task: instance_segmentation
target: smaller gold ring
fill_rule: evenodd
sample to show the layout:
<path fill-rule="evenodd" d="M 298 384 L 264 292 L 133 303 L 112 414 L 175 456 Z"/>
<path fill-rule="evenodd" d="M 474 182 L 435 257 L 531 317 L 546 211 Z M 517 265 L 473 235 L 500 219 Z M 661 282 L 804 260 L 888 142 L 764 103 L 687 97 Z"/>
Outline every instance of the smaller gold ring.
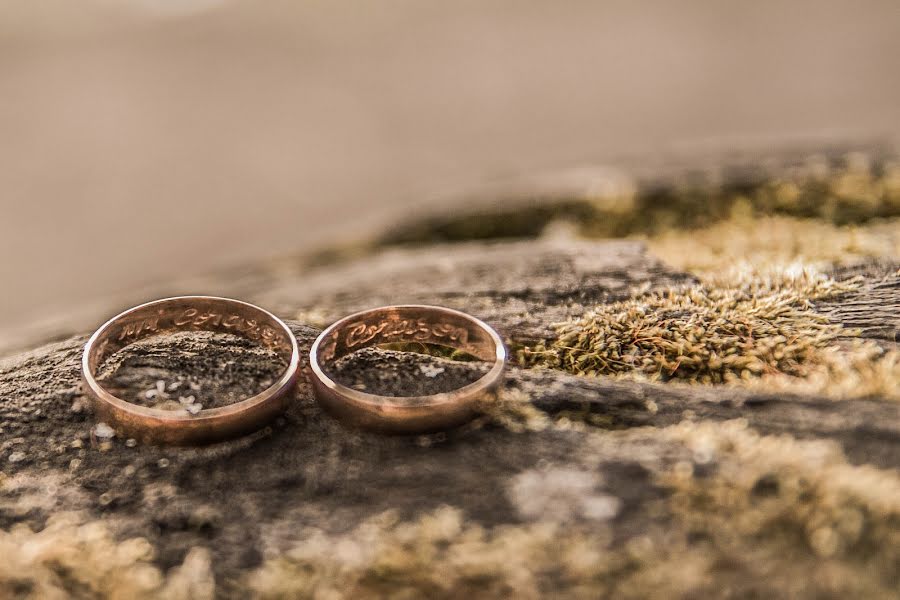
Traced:
<path fill-rule="evenodd" d="M 495 391 L 501 382 L 507 358 L 507 352 L 498 333 L 480 320 L 459 311 L 435 306 L 404 305 L 378 308 L 357 313 L 342 319 L 327 328 L 315 341 L 310 352 L 310 379 L 318 402 L 331 414 L 344 423 L 353 427 L 389 433 L 422 433 L 447 429 L 463 424 L 476 415 L 478 402 Z M 476 381 L 457 390 L 424 396 L 410 397 L 381 396 L 360 391 L 336 382 L 322 368 L 359 349 L 383 344 L 417 342 L 451 347 L 493 364 L 489 372 Z"/>
<path fill-rule="evenodd" d="M 95 415 L 120 433 L 144 442 L 180 445 L 218 441 L 258 429 L 284 409 L 296 384 L 299 370 L 299 351 L 295 337 L 285 323 L 270 313 L 256 306 L 236 300 L 205 296 L 183 296 L 154 301 L 127 310 L 104 324 L 87 342 L 82 359 L 82 378 L 85 390 L 92 402 Z M 207 331 L 235 334 L 265 346 L 286 360 L 287 367 L 274 384 L 253 397 L 222 407 L 201 410 L 195 415 L 185 409 L 166 410 L 141 406 L 116 397 L 104 388 L 95 376 L 98 367 L 115 352 L 137 341 L 154 336 L 183 331 Z"/>

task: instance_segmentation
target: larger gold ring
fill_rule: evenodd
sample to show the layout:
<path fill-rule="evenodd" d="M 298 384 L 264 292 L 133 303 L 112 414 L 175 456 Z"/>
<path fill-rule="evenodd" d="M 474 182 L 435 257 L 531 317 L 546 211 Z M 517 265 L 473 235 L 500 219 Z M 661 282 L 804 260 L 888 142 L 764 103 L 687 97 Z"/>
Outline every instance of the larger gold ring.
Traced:
<path fill-rule="evenodd" d="M 327 411 L 346 424 L 358 428 L 391 433 L 421 433 L 446 429 L 463 424 L 476 414 L 478 402 L 494 391 L 501 382 L 507 356 L 507 352 L 498 333 L 480 320 L 459 311 L 440 307 L 416 305 L 406 305 L 372 309 L 349 316 L 333 324 L 320 335 L 310 350 L 310 379 L 318 401 Z M 359 349 L 383 344 L 417 342 L 447 346 L 493 363 L 488 373 L 478 380 L 455 391 L 415 397 L 382 396 L 363 392 L 334 381 L 322 368 Z"/>
<path fill-rule="evenodd" d="M 210 442 L 236 436 L 257 429 L 284 409 L 296 383 L 299 370 L 299 352 L 296 339 L 286 324 L 270 313 L 256 306 L 236 300 L 204 296 L 184 296 L 154 301 L 128 310 L 108 321 L 86 343 L 82 361 L 82 376 L 85 390 L 91 398 L 95 414 L 120 433 L 145 442 L 177 445 Z M 116 397 L 106 390 L 94 377 L 98 368 L 112 354 L 130 344 L 152 336 L 168 333 L 199 330 L 236 334 L 268 347 L 286 360 L 287 366 L 276 382 L 255 396 L 227 406 L 201 410 L 195 415 L 186 410 L 166 410 L 141 406 Z"/>

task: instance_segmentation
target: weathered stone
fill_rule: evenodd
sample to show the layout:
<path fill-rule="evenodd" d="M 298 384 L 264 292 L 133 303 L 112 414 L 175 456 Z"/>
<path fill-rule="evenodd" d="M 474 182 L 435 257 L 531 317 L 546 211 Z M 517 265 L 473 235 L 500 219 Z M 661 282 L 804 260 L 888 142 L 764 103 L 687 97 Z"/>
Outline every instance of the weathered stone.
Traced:
<path fill-rule="evenodd" d="M 170 584 L 206 590 L 212 576 L 219 597 L 311 595 L 332 585 L 358 597 L 417 592 L 438 597 L 556 594 L 563 597 L 703 596 L 729 589 L 734 597 L 785 595 L 805 597 L 836 593 L 884 595 L 896 584 L 897 554 L 889 548 L 900 529 L 896 470 L 900 465 L 900 404 L 875 398 L 842 401 L 722 386 L 707 387 L 579 377 L 555 371 L 510 368 L 507 386 L 485 417 L 456 431 L 421 437 L 389 437 L 347 430 L 319 410 L 304 382 L 286 416 L 247 438 L 200 448 L 145 447 L 119 437 L 101 442 L 92 435 L 93 417 L 83 406 L 78 374 L 83 335 L 0 361 L 0 467 L 5 475 L 0 492 L 0 543 L 20 524 L 69 539 L 54 516 L 76 510 L 87 522 L 102 520 L 115 541 L 144 537 L 152 551 L 149 563 L 169 573 Z M 691 281 L 689 276 L 667 269 L 632 242 L 564 243 L 542 241 L 394 250 L 275 282 L 252 299 L 288 312 L 314 311 L 323 322 L 360 308 L 394 302 L 425 302 L 462 308 L 496 325 L 508 340 L 520 344 L 549 334 L 552 322 L 580 314 L 589 305 L 623 298 L 636 291 Z M 225 384 L 229 395 L 252 394 L 272 369 L 271 358 L 250 345 L 219 334 L 152 339 L 126 351 L 109 378 L 138 395 L 171 375 L 188 374 L 202 390 L 224 385 L 215 368 L 198 367 L 194 357 L 203 355 L 206 366 L 233 360 Z M 422 355 L 370 350 L 352 356 L 338 368 L 344 381 L 399 394 L 418 381 L 403 374 L 428 371 L 429 384 L 444 389 L 469 381 L 483 366 Z M 465 547 L 487 572 L 463 576 L 471 566 L 446 567 Z M 305 355 L 319 330 L 292 320 L 291 326 Z M 529 550 L 513 557 L 518 572 L 490 561 L 518 545 Z M 896 302 L 898 287 L 872 282 L 888 302 Z M 15 581 L 0 569 L 0 591 L 17 590 Z M 798 573 L 814 573 L 816 582 L 797 588 Z M 850 318 L 847 310 L 833 310 L 832 319 Z"/>

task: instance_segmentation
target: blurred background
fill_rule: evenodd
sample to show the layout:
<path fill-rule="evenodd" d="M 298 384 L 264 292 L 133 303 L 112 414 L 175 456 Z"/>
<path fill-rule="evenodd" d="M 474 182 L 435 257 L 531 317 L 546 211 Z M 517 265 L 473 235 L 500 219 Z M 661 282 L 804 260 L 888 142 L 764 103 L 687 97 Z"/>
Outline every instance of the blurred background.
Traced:
<path fill-rule="evenodd" d="M 633 164 L 696 149 L 715 152 L 801 143 L 813 146 L 850 140 L 896 140 L 900 127 L 900 5 L 897 1 L 613 1 L 397 0 L 369 1 L 107 0 L 6 0 L 0 30 L 0 352 L 19 344 L 36 324 L 62 319 L 111 296 L 141 301 L 164 282 L 356 239 L 417 211 L 426 212 L 479 185 L 590 165 Z"/>

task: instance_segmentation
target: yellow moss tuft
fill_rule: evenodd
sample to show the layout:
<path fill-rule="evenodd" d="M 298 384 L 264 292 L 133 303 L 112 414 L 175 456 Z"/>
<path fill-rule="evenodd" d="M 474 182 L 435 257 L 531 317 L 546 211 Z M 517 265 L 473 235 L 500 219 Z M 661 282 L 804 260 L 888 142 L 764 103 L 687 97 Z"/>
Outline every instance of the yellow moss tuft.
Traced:
<path fill-rule="evenodd" d="M 504 389 L 495 395 L 487 397 L 480 401 L 478 407 L 479 411 L 493 422 L 511 431 L 518 433 L 529 431 L 543 431 L 554 425 L 548 414 L 534 407 L 529 396 L 521 391 Z"/>
<path fill-rule="evenodd" d="M 638 186 L 631 182 L 617 185 L 612 192 L 603 195 L 539 199 L 515 204 L 513 208 L 482 213 L 456 214 L 416 221 L 397 228 L 380 240 L 381 244 L 416 243 L 486 239 L 536 237 L 551 223 L 559 221 L 576 224 L 582 235 L 591 238 L 622 237 L 640 235 L 654 236 L 675 230 L 689 230 L 708 227 L 738 214 L 757 217 L 777 216 L 819 220 L 838 226 L 867 223 L 873 220 L 900 217 L 900 162 L 864 153 L 850 153 L 842 157 L 830 158 L 815 156 L 777 174 L 723 182 L 704 173 L 687 174 L 667 185 L 635 190 Z"/>
<path fill-rule="evenodd" d="M 563 369 L 579 375 L 612 376 L 663 381 L 676 380 L 705 384 L 735 384 L 802 393 L 814 393 L 837 399 L 871 397 L 900 400 L 900 353 L 869 342 L 844 340 L 854 334 L 815 312 L 812 301 L 833 298 L 860 288 L 861 279 L 837 281 L 803 262 L 757 266 L 748 262 L 740 262 L 724 269 L 700 272 L 700 285 L 673 289 L 599 307 L 577 319 L 557 325 L 557 338 L 520 350 L 519 359 L 523 364 Z"/>
<path fill-rule="evenodd" d="M 800 441 L 787 436 L 760 436 L 739 420 L 722 424 L 685 422 L 662 431 L 667 439 L 684 444 L 692 452 L 692 460 L 678 463 L 659 479 L 673 494 L 670 501 L 676 519 L 695 536 L 707 540 L 711 551 L 727 566 L 730 559 L 769 565 L 768 574 L 780 595 L 787 597 L 817 596 L 808 586 L 815 580 L 823 591 L 847 597 L 888 598 L 895 594 L 900 563 L 900 479 L 895 472 L 848 464 L 837 443 L 826 441 Z M 773 568 L 788 557 L 797 562 L 793 567 Z M 695 471 L 712 468 L 712 475 L 695 475 Z"/>
<path fill-rule="evenodd" d="M 836 399 L 863 398 L 879 398 L 900 401 L 900 352 L 893 350 L 886 351 L 874 343 L 857 341 L 853 343 L 827 347 L 821 350 L 816 364 L 811 365 L 806 375 L 802 379 L 779 374 L 764 376 L 756 384 L 766 390 L 779 390 L 798 393 L 813 393 Z"/>
<path fill-rule="evenodd" d="M 602 464 L 585 470 L 549 468 L 529 470 L 511 479 L 507 493 L 524 522 L 487 529 L 467 521 L 462 511 L 445 506 L 409 521 L 400 521 L 394 512 L 382 513 L 343 535 L 308 530 L 290 551 L 271 558 L 244 582 L 259 598 L 542 598 L 689 598 L 718 596 L 726 589 L 737 597 L 894 597 L 900 565 L 900 479 L 895 472 L 848 464 L 837 443 L 757 435 L 742 420 L 723 423 L 684 423 L 660 430 L 628 431 L 599 441 L 631 456 L 630 446 L 659 449 L 656 459 L 643 461 L 664 493 L 650 490 L 641 511 L 659 516 L 664 527 L 647 526 L 629 534 L 615 522 L 620 516 L 618 500 L 604 493 Z"/>
<path fill-rule="evenodd" d="M 42 531 L 36 532 L 23 525 L 14 526 L 10 531 L 0 531 L 0 553 L 4 558 L 0 563 L 0 596 L 7 598 L 39 598 L 43 600 L 66 599 L 74 597 L 147 599 L 194 600 L 213 599 L 215 589 L 209 552 L 202 548 L 195 548 L 188 554 L 183 564 L 165 576 L 152 563 L 154 549 L 146 539 L 136 538 L 117 542 L 104 522 L 86 521 L 82 514 L 67 512 L 52 515 Z"/>
<path fill-rule="evenodd" d="M 573 600 L 583 598 L 645 598 L 656 589 L 669 598 L 680 598 L 700 585 L 706 560 L 701 557 L 677 557 L 666 549 L 651 548 L 649 554 L 638 559 L 629 552 L 609 549 L 611 537 L 596 529 L 589 532 L 580 527 L 546 521 L 486 529 L 466 522 L 463 512 L 444 506 L 411 522 L 398 522 L 393 512 L 380 515 L 345 535 L 334 537 L 317 531 L 285 555 L 267 561 L 247 582 L 256 597 L 263 599 L 305 598 L 354 599 L 385 598 L 484 599 L 507 598 L 526 600 L 548 597 Z M 627 582 L 642 560 L 646 561 L 645 579 L 638 579 L 633 590 L 627 590 Z"/>
<path fill-rule="evenodd" d="M 394 513 L 385 513 L 365 523 L 347 535 L 334 538 L 320 532 L 315 532 L 285 556 L 267 562 L 249 581 L 250 588 L 261 598 L 405 598 L 510 597 L 513 591 L 519 598 L 536 598 L 537 580 L 541 573 L 532 568 L 538 564 L 560 562 L 551 555 L 556 545 L 556 527 L 552 524 L 540 524 L 533 527 L 508 527 L 489 533 L 477 526 L 466 526 L 461 512 L 453 508 L 443 507 L 412 522 L 399 523 Z"/>
<path fill-rule="evenodd" d="M 785 503 L 787 508 L 799 510 L 803 519 L 814 515 L 810 510 L 850 502 L 879 519 L 900 517 L 900 477 L 896 472 L 879 469 L 870 465 L 855 465 L 848 463 L 839 443 L 829 440 L 799 440 L 787 435 L 761 435 L 749 427 L 745 418 L 722 422 L 697 422 L 687 420 L 661 430 L 665 439 L 684 445 L 691 453 L 694 465 L 718 465 L 712 478 L 697 479 L 691 470 L 679 474 L 680 468 L 674 468 L 663 479 L 680 490 L 683 482 L 692 479 L 705 491 L 724 485 L 763 495 L 799 494 Z M 770 475 L 782 480 L 773 489 L 759 490 L 760 484 L 772 489 Z M 713 505 L 736 510 L 743 508 L 717 502 Z M 799 496 L 814 491 L 817 498 Z M 900 560 L 900 545 L 894 547 Z M 819 524 L 814 518 L 810 523 Z"/>
<path fill-rule="evenodd" d="M 839 282 L 809 269 L 794 267 L 761 274 L 747 268 L 739 269 L 727 275 L 709 279 L 701 285 L 671 290 L 599 307 L 580 318 L 557 326 L 558 337 L 549 343 L 524 352 L 524 360 L 587 375 L 629 374 L 662 380 L 678 379 L 701 383 L 727 383 L 772 374 L 805 376 L 823 348 L 836 338 L 841 330 L 810 309 L 810 300 L 830 297 L 856 288 L 857 282 Z"/>
<path fill-rule="evenodd" d="M 646 239 L 650 251 L 675 268 L 702 274 L 729 268 L 736 263 L 751 259 L 754 264 L 760 266 L 800 262 L 811 267 L 825 269 L 838 264 L 850 264 L 872 258 L 894 258 L 900 255 L 900 219 L 889 219 L 862 226 L 855 225 L 838 226 L 822 220 L 800 219 L 780 216 L 758 218 L 743 216 L 735 216 L 727 220 L 703 229 L 690 231 L 670 230 Z"/>

